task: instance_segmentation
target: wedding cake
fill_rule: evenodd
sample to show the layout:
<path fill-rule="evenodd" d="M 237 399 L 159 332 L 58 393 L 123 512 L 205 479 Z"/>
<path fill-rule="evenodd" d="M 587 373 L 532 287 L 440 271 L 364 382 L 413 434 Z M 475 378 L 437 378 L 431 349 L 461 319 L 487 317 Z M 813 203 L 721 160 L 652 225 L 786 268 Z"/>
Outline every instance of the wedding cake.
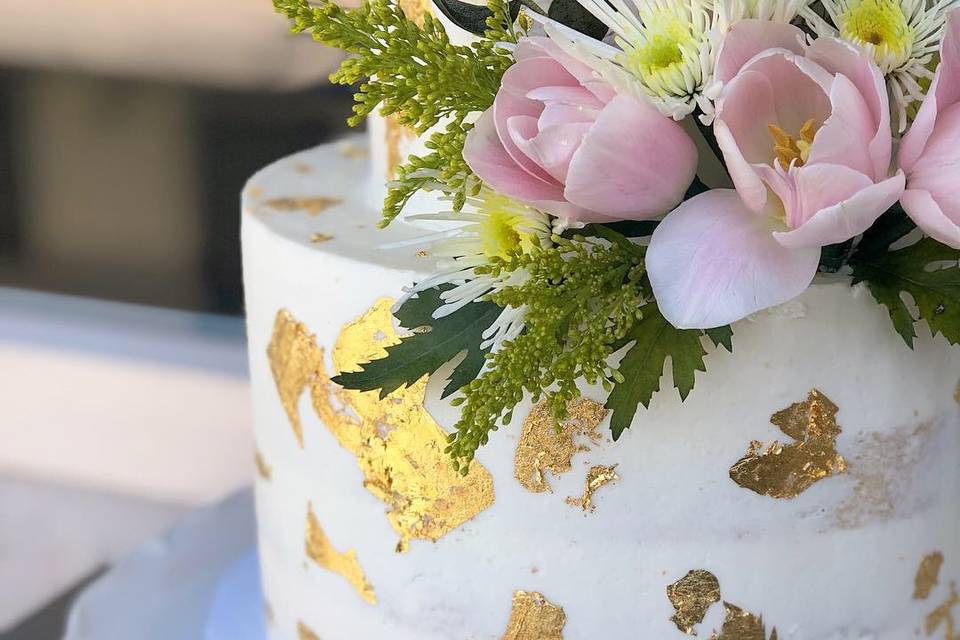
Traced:
<path fill-rule="evenodd" d="M 443 184 L 442 171 L 397 168 L 407 155 L 431 149 L 393 115 L 374 121 L 368 139 L 354 137 L 284 158 L 253 176 L 242 194 L 243 253 L 258 476 L 256 487 L 260 561 L 270 640 L 672 640 L 694 635 L 725 640 L 895 640 L 960 637 L 960 351 L 957 345 L 958 255 L 945 219 L 932 226 L 914 203 L 940 193 L 920 171 L 942 128 L 933 124 L 960 80 L 947 35 L 940 71 L 912 124 L 928 127 L 922 142 L 910 130 L 899 146 L 916 156 L 871 173 L 878 144 L 872 119 L 897 132 L 896 93 L 864 89 L 886 69 L 872 60 L 859 77 L 849 57 L 830 78 L 829 47 L 844 44 L 859 5 L 910 3 L 824 2 L 838 12 L 812 13 L 805 3 L 738 3 L 726 14 L 699 2 L 636 2 L 636 16 L 620 21 L 627 5 L 583 2 L 590 16 L 616 30 L 664 28 L 653 10 L 672 11 L 710 32 L 711 77 L 689 108 L 713 124 L 683 129 L 682 99 L 655 88 L 649 63 L 628 103 L 614 80 L 629 76 L 614 56 L 589 58 L 608 41 L 579 42 L 562 11 L 533 17 L 505 55 L 512 57 L 497 101 L 519 75 L 527 99 L 545 100 L 555 120 L 566 114 L 549 100 L 597 102 L 596 124 L 623 105 L 644 113 L 638 124 L 625 115 L 624 145 L 643 145 L 646 127 L 660 127 L 651 167 L 624 173 L 609 153 L 591 185 L 581 184 L 591 132 L 563 172 L 555 169 L 558 154 L 503 142 L 476 117 L 463 154 L 479 179 L 458 209 L 454 190 L 419 191 L 387 227 L 379 229 L 381 184 L 421 178 Z M 773 172 L 751 171 L 749 120 L 772 117 L 757 105 L 746 120 L 734 114 L 739 88 L 769 72 L 759 102 L 790 74 L 806 73 L 796 87 L 826 87 L 826 98 L 803 100 L 823 133 L 835 118 L 864 143 L 870 194 L 862 198 L 829 177 L 845 170 L 834 157 L 804 199 L 825 206 L 801 225 Z M 756 183 L 786 208 L 783 235 L 800 234 L 823 219 L 883 204 L 862 229 L 846 221 L 847 238 L 827 231 L 805 285 L 774 299 L 765 273 L 749 273 L 750 286 L 727 280 L 706 248 L 688 250 L 673 232 L 706 201 L 725 224 L 730 199 L 757 198 Z M 622 296 L 638 273 L 641 313 L 615 310 L 598 326 L 611 333 L 625 321 L 631 326 L 610 339 L 595 371 L 582 359 L 572 373 L 554 363 L 593 331 L 611 272 L 620 274 L 610 295 Z M 806 119 L 787 116 L 766 134 L 780 173 L 817 167 L 821 134 L 806 136 Z M 279 0 L 277 6 L 320 39 L 353 50 L 324 26 L 352 20 L 348 11 Z M 735 187 L 683 193 L 698 170 L 684 159 L 718 145 Z M 651 171 L 659 177 L 643 193 L 662 213 L 628 212 L 599 188 L 621 193 Z M 496 161 L 521 163 L 526 178 L 546 168 L 558 191 L 527 189 L 491 170 Z M 407 6 L 391 14 L 390 34 L 431 34 L 427 8 Z M 519 256 L 549 254 L 558 246 L 561 260 L 604 265 L 580 291 L 575 270 Z M 884 290 L 921 248 L 926 252 L 912 288 Z M 551 335 L 517 358 L 525 336 L 569 324 L 554 355 Z M 718 290 L 696 291 L 677 273 L 694 265 Z M 477 436 L 498 389 L 521 389 L 495 407 L 496 426 Z M 838 112 L 841 92 L 856 92 L 861 121 Z M 503 272 L 463 261 L 473 241 Z M 560 300 L 573 320 L 551 325 L 543 311 Z M 469 23 L 471 13 L 448 1 L 444 22 Z M 546 361 L 517 383 L 511 373 L 536 356 Z M 718 46 L 718 34 L 758 39 L 756 45 Z M 799 22 L 838 33 L 797 39 Z M 556 296 L 532 288 L 540 268 L 548 272 L 540 288 L 568 287 Z M 530 379 L 547 368 L 555 374 L 541 390 Z M 530 116 L 514 95 L 501 108 Z M 644 225 L 683 202 L 650 232 Z M 768 271 L 778 268 L 762 250 L 757 260 Z M 612 154 L 621 142 L 596 134 Z M 711 244 L 728 240 L 718 229 Z"/>

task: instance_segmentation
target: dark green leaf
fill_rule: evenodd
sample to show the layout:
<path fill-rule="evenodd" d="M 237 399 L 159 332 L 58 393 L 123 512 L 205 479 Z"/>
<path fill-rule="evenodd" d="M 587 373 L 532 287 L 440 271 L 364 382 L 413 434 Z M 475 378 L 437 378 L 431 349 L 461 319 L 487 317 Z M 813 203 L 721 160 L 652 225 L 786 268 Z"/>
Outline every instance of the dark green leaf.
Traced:
<path fill-rule="evenodd" d="M 878 255 L 888 250 L 891 245 L 905 236 L 915 229 L 916 225 L 909 217 L 898 202 L 881 216 L 862 237 L 856 252 L 861 255 Z"/>
<path fill-rule="evenodd" d="M 706 353 L 700 339 L 703 332 L 696 330 L 679 330 L 669 324 L 654 305 L 648 305 L 643 308 L 644 316 L 633 328 L 629 335 L 635 342 L 620 362 L 619 373 L 626 379 L 621 383 L 616 383 L 606 402 L 606 407 L 612 412 L 611 427 L 614 439 L 618 439 L 625 429 L 631 425 L 639 404 L 648 407 L 653 394 L 660 389 L 660 379 L 664 371 L 666 359 L 671 357 L 673 372 L 673 384 L 678 390 L 682 399 L 686 398 L 694 386 L 696 371 L 706 371 L 702 361 Z"/>
<path fill-rule="evenodd" d="M 608 32 L 608 27 L 598 19 L 576 0 L 552 0 L 548 10 L 548 17 L 592 38 L 598 40 L 602 40 Z"/>
<path fill-rule="evenodd" d="M 878 247 L 889 246 L 888 238 L 896 234 L 890 233 L 881 239 L 873 240 L 865 246 L 863 242 L 851 259 L 855 284 L 864 280 L 877 301 L 887 307 L 895 328 L 911 348 L 917 335 L 914 326 L 915 320 L 922 319 L 927 322 L 933 334 L 942 333 L 951 344 L 960 344 L 960 267 L 957 262 L 960 257 L 960 252 L 929 238 L 925 238 L 914 244 L 895 251 L 877 250 Z M 907 293 L 917 306 L 919 318 L 914 317 L 909 306 L 902 300 L 902 293 Z"/>
<path fill-rule="evenodd" d="M 494 14 L 485 6 L 471 4 L 460 0 L 433 0 L 435 4 L 446 17 L 455 25 L 469 32 L 482 37 L 488 28 L 486 20 Z M 511 19 L 515 20 L 519 14 L 520 4 L 519 0 L 511 0 L 510 5 Z"/>
<path fill-rule="evenodd" d="M 729 353 L 733 353 L 733 344 L 732 346 L 733 331 L 731 325 L 726 325 L 724 326 L 706 330 L 704 332 L 715 346 L 723 346 Z"/>
<path fill-rule="evenodd" d="M 853 241 L 849 240 L 843 243 L 826 246 L 822 248 L 818 271 L 826 273 L 836 273 L 847 263 L 853 246 Z"/>
<path fill-rule="evenodd" d="M 496 319 L 503 309 L 491 302 L 474 302 L 451 314 L 440 319 L 434 319 L 431 314 L 443 303 L 440 297 L 442 289 L 429 289 L 406 301 L 395 314 L 403 327 L 411 330 L 430 327 L 429 331 L 417 331 L 403 338 L 399 344 L 386 348 L 388 356 L 362 365 L 361 371 L 342 374 L 334 378 L 334 382 L 350 389 L 365 391 L 379 389 L 381 398 L 402 386 L 411 385 L 425 375 L 433 373 L 465 351 L 467 355 L 455 368 L 443 393 L 443 398 L 449 395 L 477 376 L 483 364 L 485 352 L 479 348 L 483 333 Z"/>

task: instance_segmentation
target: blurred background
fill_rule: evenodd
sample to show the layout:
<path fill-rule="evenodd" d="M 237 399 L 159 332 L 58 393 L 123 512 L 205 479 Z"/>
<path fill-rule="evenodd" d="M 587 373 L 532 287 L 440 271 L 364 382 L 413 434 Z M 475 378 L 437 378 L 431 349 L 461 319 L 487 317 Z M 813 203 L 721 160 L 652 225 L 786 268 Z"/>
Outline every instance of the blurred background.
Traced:
<path fill-rule="evenodd" d="M 170 525 L 186 511 L 218 499 L 246 484 L 252 473 L 252 448 L 247 402 L 239 230 L 239 192 L 248 175 L 274 159 L 344 134 L 351 101 L 349 90 L 325 82 L 340 56 L 305 37 L 293 37 L 268 0 L 0 0 L 0 537 L 0 639 L 59 637 L 57 615 L 45 615 L 67 600 L 71 589 L 121 554 Z"/>

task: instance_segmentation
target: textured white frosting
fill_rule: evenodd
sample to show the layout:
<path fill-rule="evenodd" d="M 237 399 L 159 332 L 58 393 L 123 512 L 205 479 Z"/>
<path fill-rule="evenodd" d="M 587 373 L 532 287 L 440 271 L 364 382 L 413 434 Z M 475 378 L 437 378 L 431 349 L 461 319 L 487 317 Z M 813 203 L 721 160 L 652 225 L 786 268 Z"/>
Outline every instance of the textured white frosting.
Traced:
<path fill-rule="evenodd" d="M 375 232 L 377 212 L 363 203 L 367 161 L 329 145 L 283 160 L 253 177 L 243 195 L 243 243 L 254 416 L 258 448 L 272 472 L 256 486 L 264 590 L 272 612 L 271 640 L 295 640 L 300 622 L 325 640 L 484 640 L 504 637 L 515 590 L 536 591 L 566 612 L 565 640 L 682 640 L 666 589 L 692 569 L 709 570 L 719 579 L 723 599 L 760 616 L 781 640 L 903 640 L 923 635 L 926 616 L 950 597 L 950 581 L 960 579 L 960 408 L 955 397 L 960 376 L 960 351 L 922 327 L 912 352 L 893 330 L 886 313 L 865 290 L 841 282 L 816 285 L 790 304 L 736 323 L 733 354 L 714 349 L 689 398 L 683 403 L 668 381 L 618 442 L 611 442 L 604 422 L 602 441 L 575 455 L 571 472 L 547 478 L 554 492 L 530 493 L 514 478 L 514 454 L 529 404 L 518 406 L 512 424 L 496 433 L 477 458 L 494 479 L 494 504 L 436 542 L 412 540 L 406 553 L 395 552 L 398 536 L 385 517 L 385 505 L 367 490 L 355 457 L 340 445 L 314 412 L 307 391 L 299 399 L 304 447 L 298 443 L 278 395 L 267 354 L 277 312 L 285 308 L 311 331 L 328 355 L 342 328 L 384 297 L 395 297 L 431 265 L 416 257 L 418 245 L 384 251 L 379 245 L 418 235 L 402 226 Z M 823 479 L 794 499 L 774 499 L 738 486 L 728 473 L 752 440 L 792 442 L 770 422 L 771 415 L 804 398 L 816 388 L 839 406 L 837 451 L 848 461 L 846 472 Z M 337 551 L 353 550 L 378 601 L 368 605 L 342 576 L 326 570 L 306 558 L 305 538 L 308 503 Z M 563 499 L 581 494 L 591 465 L 615 465 L 619 480 L 595 492 L 595 511 L 586 513 Z M 914 599 L 914 580 L 922 559 L 935 551 L 944 555 L 938 583 L 926 599 Z M 344 203 L 313 215 L 267 205 L 276 198 L 343 197 Z M 448 430 L 457 419 L 457 410 L 439 399 L 439 374 L 428 387 L 428 410 Z M 722 627 L 724 608 L 718 602 L 697 628 L 701 638 Z M 313 233 L 333 234 L 333 240 L 311 244 Z M 601 391 L 585 387 L 584 396 L 603 401 Z M 930 637 L 945 637 L 942 626 Z"/>

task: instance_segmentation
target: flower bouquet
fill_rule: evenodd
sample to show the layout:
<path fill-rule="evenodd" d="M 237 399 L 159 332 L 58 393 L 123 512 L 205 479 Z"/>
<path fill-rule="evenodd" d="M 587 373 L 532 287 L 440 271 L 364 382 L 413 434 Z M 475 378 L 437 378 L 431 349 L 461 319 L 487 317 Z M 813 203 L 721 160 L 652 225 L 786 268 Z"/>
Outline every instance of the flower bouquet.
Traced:
<path fill-rule="evenodd" d="M 841 278 L 868 291 L 889 313 L 893 327 L 911 347 L 919 320 L 953 344 L 960 342 L 960 141 L 960 13 L 955 0 L 556 0 L 545 7 L 533 0 L 492 0 L 484 7 L 448 0 L 434 0 L 447 21 L 478 36 L 469 46 L 452 44 L 440 20 L 432 15 L 412 16 L 402 1 L 366 0 L 357 10 L 303 0 L 273 0 L 298 30 L 353 54 L 331 78 L 341 84 L 359 84 L 352 125 L 377 109 L 429 138 L 426 155 L 409 157 L 389 187 L 382 220 L 431 221 L 430 253 L 438 259 L 436 273 L 411 287 L 395 308 L 395 317 L 409 332 L 387 355 L 335 380 L 346 388 L 390 392 L 452 364 L 444 393 L 462 408 L 447 451 L 464 472 L 474 455 L 526 394 L 545 399 L 556 420 L 563 419 L 581 381 L 605 387 L 614 439 L 631 424 L 639 405 L 648 405 L 670 360 L 673 384 L 684 399 L 692 390 L 708 349 L 735 349 L 735 321 L 797 297 L 818 278 Z M 436 211 L 405 210 L 413 193 L 437 191 Z"/>

